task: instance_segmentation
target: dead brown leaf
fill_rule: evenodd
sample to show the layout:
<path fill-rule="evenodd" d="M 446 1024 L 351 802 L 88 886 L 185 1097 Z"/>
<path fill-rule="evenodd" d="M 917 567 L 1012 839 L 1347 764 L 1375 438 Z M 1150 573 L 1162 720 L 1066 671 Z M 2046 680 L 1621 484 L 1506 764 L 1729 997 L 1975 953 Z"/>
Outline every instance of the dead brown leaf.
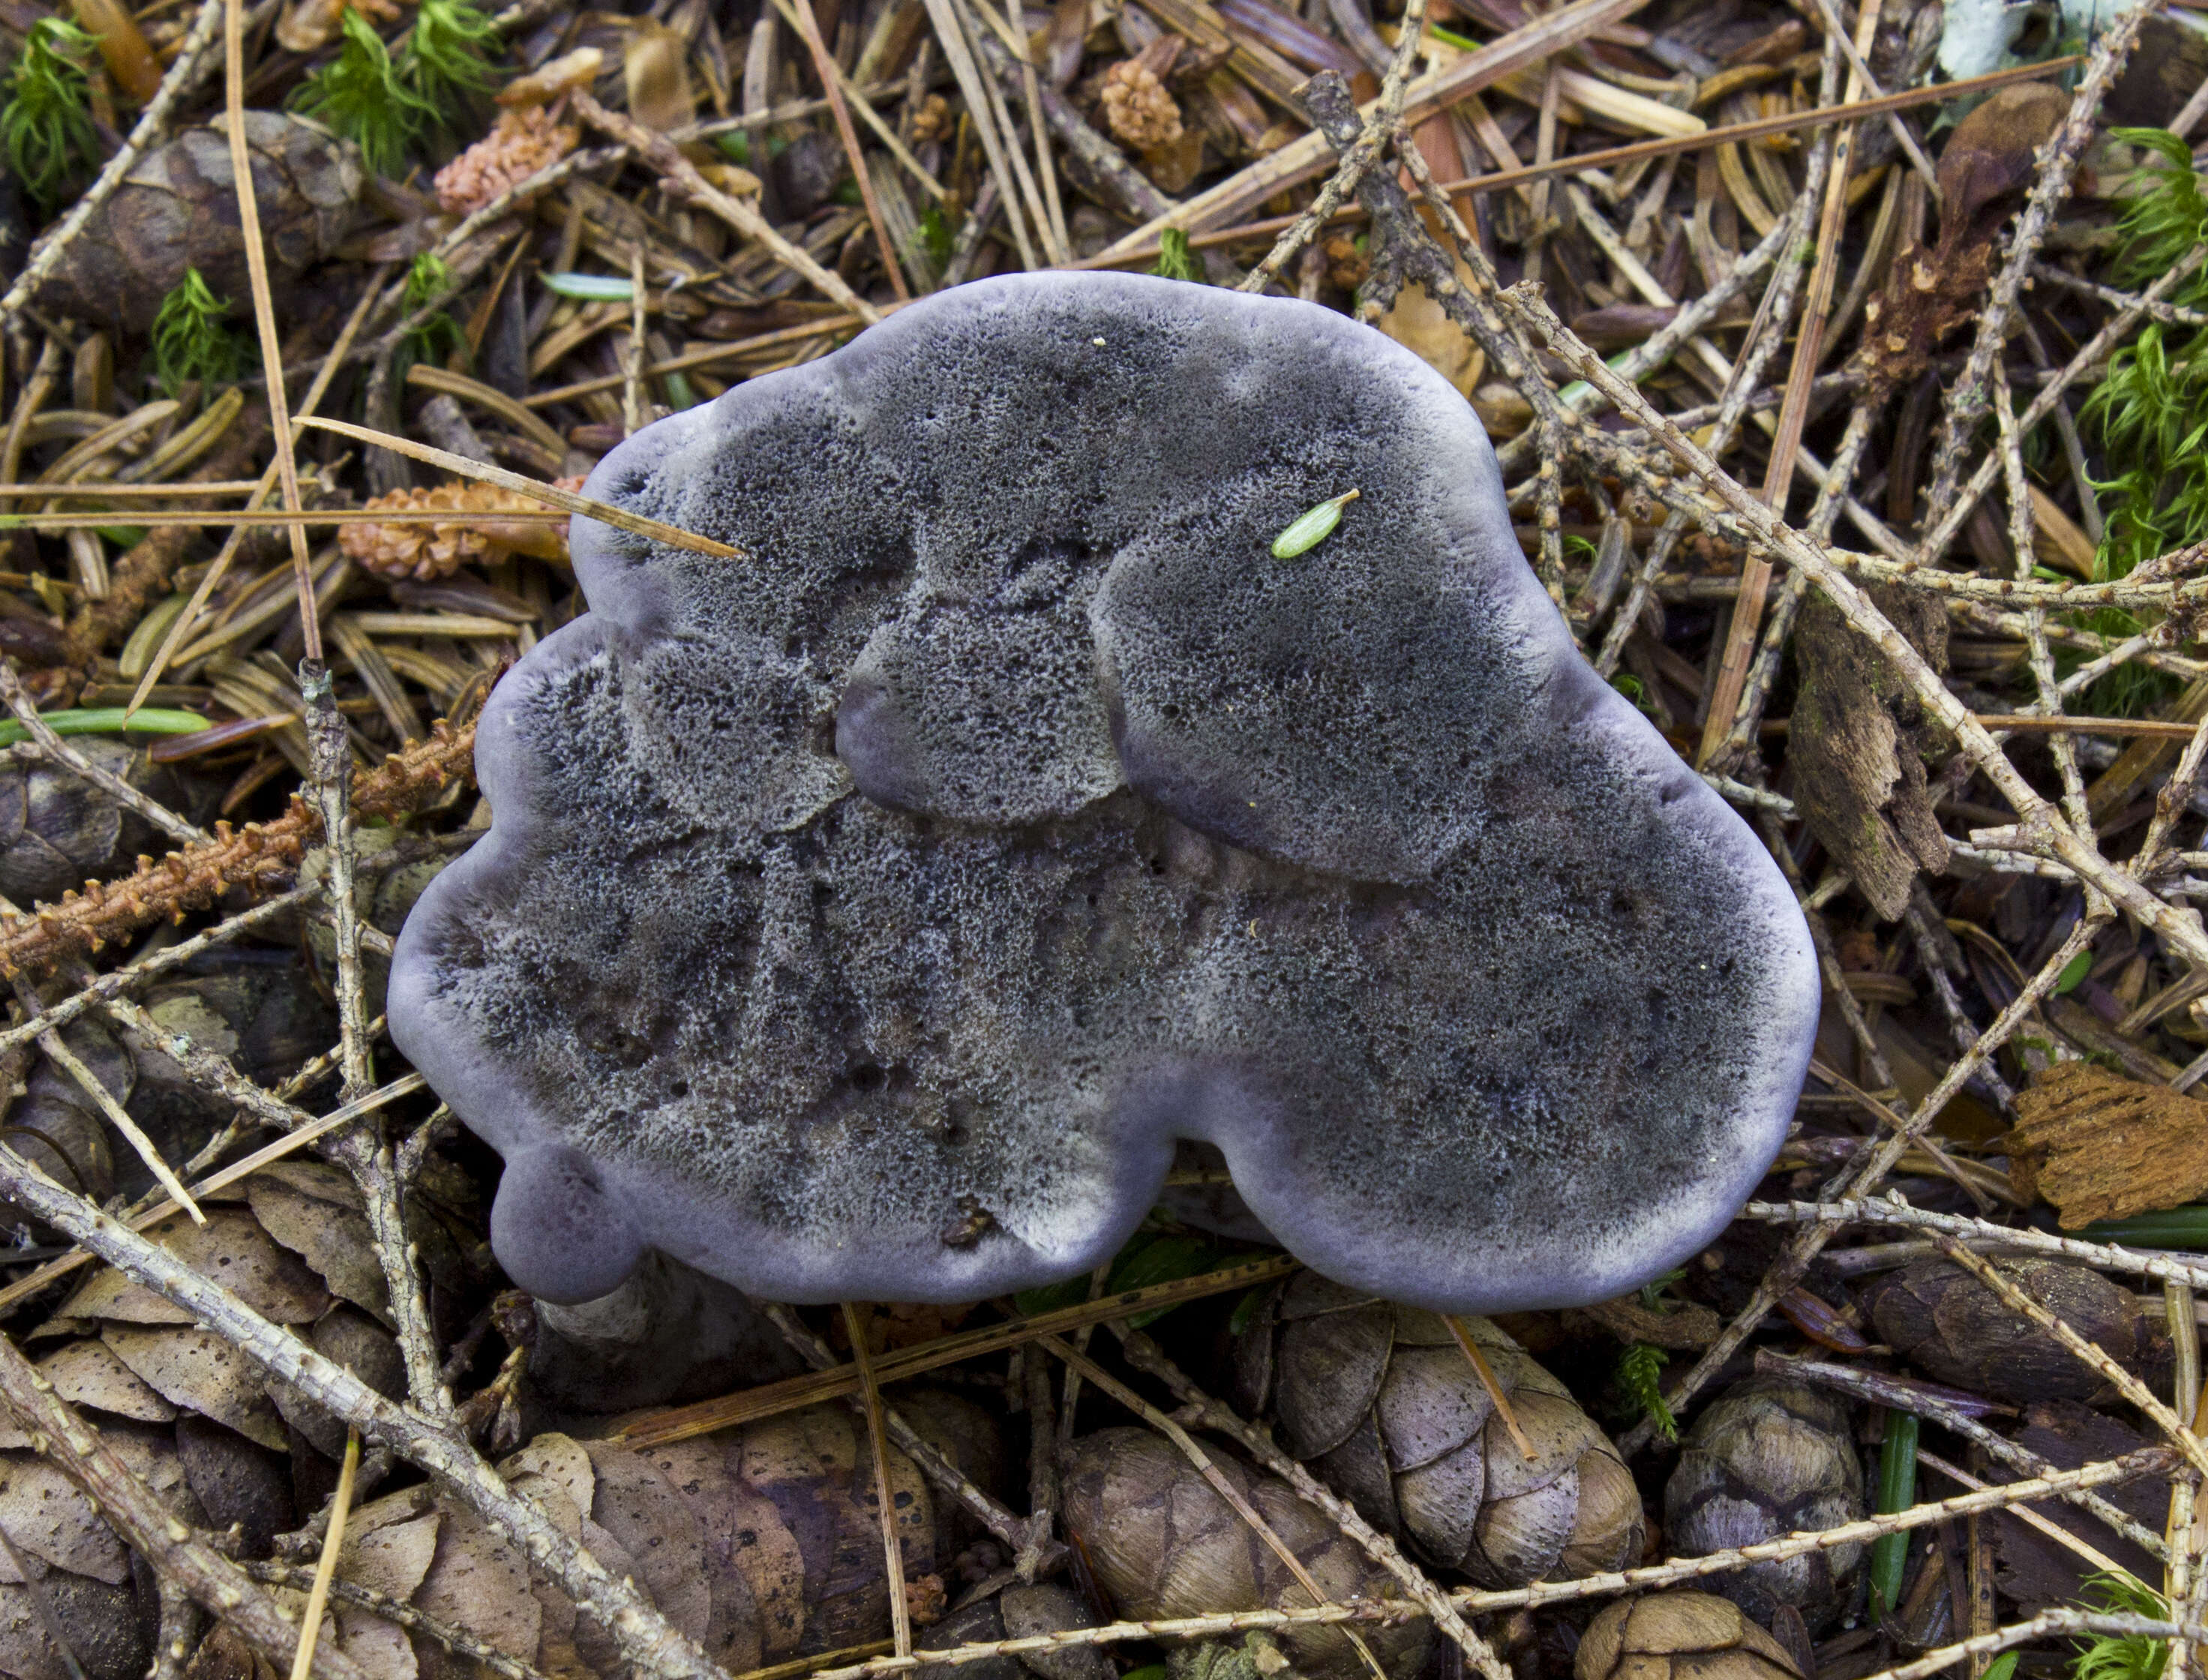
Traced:
<path fill-rule="evenodd" d="M 223 1285 L 265 1317 L 279 1323 L 306 1323 L 318 1318 L 330 1305 L 329 1293 L 301 1261 L 277 1245 L 249 1212 L 234 1208 L 209 1211 L 206 1226 L 195 1226 L 180 1214 L 152 1235 L 165 1250 L 202 1276 Z M 188 1311 L 105 1266 L 89 1275 L 56 1316 L 141 1324 L 183 1324 L 191 1322 Z"/>
<path fill-rule="evenodd" d="M 193 1326 L 108 1324 L 101 1336 L 120 1360 L 168 1401 L 215 1420 L 273 1450 L 284 1450 L 289 1443 L 285 1427 L 267 1395 L 260 1369 L 246 1356 L 213 1332 Z"/>

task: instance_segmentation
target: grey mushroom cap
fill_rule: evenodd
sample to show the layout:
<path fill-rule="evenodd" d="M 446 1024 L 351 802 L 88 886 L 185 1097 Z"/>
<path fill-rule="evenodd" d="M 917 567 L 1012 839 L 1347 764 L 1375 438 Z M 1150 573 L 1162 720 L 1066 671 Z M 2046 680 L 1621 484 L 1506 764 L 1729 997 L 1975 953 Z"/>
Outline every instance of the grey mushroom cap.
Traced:
<path fill-rule="evenodd" d="M 970 1300 L 1083 1273 L 1117 1250 L 1155 1198 L 1179 1137 L 1216 1145 L 1251 1210 L 1299 1258 L 1341 1283 L 1433 1310 L 1482 1313 L 1614 1297 L 1707 1245 L 1752 1188 L 1781 1143 L 1809 1055 L 1819 987 L 1806 927 L 1784 879 L 1749 831 L 1582 660 L 1521 554 L 1483 428 L 1445 380 L 1383 336 L 1318 307 L 1137 276 L 1024 275 L 969 285 L 908 306 L 837 353 L 645 428 L 602 462 L 585 493 L 743 549 L 740 561 L 675 550 L 579 518 L 570 540 L 591 612 L 544 639 L 498 685 L 475 746 L 493 828 L 428 890 L 398 940 L 388 1005 L 394 1042 L 505 1162 L 492 1242 L 516 1283 L 555 1301 L 604 1293 L 649 1245 L 771 1299 Z M 1354 487 L 1362 495 L 1317 549 L 1281 561 L 1269 544 L 1305 508 Z"/>

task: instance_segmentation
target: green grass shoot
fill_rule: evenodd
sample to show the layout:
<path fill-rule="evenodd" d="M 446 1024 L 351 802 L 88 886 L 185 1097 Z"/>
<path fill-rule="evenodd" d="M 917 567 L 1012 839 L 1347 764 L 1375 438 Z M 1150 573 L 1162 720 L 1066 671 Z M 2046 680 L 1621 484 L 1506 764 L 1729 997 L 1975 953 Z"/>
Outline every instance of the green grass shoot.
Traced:
<path fill-rule="evenodd" d="M 173 397 L 187 381 L 196 381 L 211 387 L 236 381 L 247 364 L 246 345 L 228 320 L 228 300 L 215 297 L 197 268 L 188 268 L 183 279 L 164 297 L 152 327 L 153 375 L 161 387 Z"/>
<path fill-rule="evenodd" d="M 56 16 L 39 19 L 29 30 L 22 52 L 5 75 L 6 104 L 0 107 L 0 146 L 11 174 L 45 209 L 52 209 L 77 180 L 99 161 L 99 143 L 88 111 L 86 61 L 97 47 L 93 37 L 75 25 Z"/>
<path fill-rule="evenodd" d="M 208 719 L 196 713 L 181 711 L 147 708 L 129 715 L 121 707 L 61 710 L 42 715 L 41 720 L 58 735 L 124 733 L 128 717 L 128 732 L 174 735 L 192 733 L 209 728 Z M 29 732 L 22 722 L 11 718 L 0 722 L 0 747 L 12 746 L 29 739 Z"/>
<path fill-rule="evenodd" d="M 407 153 L 433 121 L 437 113 L 402 77 L 382 39 L 355 8 L 342 13 L 342 39 L 337 56 L 305 79 L 291 99 L 291 108 L 357 145 L 368 168 L 387 177 L 399 174 Z"/>
<path fill-rule="evenodd" d="M 1879 1465 L 1876 1510 L 1883 1515 L 1906 1509 L 1915 1503 L 1920 1423 L 1916 1414 L 1890 1408 L 1885 1416 L 1885 1433 Z M 1901 1602 L 1910 1535 L 1906 1531 L 1881 1535 L 1873 1544 L 1869 1565 L 1872 1614 L 1881 1618 L 1898 1609 Z"/>

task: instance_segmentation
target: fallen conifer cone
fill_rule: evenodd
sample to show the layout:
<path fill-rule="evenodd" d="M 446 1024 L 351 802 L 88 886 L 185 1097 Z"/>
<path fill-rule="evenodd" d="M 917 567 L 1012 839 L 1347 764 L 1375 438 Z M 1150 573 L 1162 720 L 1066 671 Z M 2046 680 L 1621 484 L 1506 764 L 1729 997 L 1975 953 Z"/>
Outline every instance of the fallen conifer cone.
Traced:
<path fill-rule="evenodd" d="M 1494 1587 L 1599 1573 L 1637 1562 L 1645 1533 L 1638 1491 L 1614 1446 L 1557 1379 L 1486 1319 L 1462 1320 L 1539 1455 L 1529 1461 L 1449 1326 L 1438 1315 L 1369 1298 L 1306 1272 L 1275 1289 L 1237 1345 L 1237 1396 L 1248 1412 L 1277 1413 L 1285 1446 L 1383 1531 L 1407 1540 L 1429 1562 Z"/>
<path fill-rule="evenodd" d="M 346 555 L 369 572 L 389 579 L 429 580 L 450 576 L 463 565 L 517 552 L 564 566 L 568 560 L 565 524 L 515 519 L 507 515 L 546 512 L 545 505 L 519 493 L 492 484 L 453 481 L 431 489 L 405 489 L 372 499 L 362 511 L 447 513 L 452 517 L 425 525 L 363 522 L 340 525 L 338 542 Z M 559 480 L 560 489 L 579 489 L 579 480 Z"/>
<path fill-rule="evenodd" d="M 2011 1179 L 2019 1194 L 2052 1204 L 2064 1229 L 2177 1206 L 2208 1194 L 2208 1105 L 2176 1091 L 2139 1083 L 2085 1061 L 2067 1061 L 2053 1065 L 2015 1100 L 2019 1123 L 2007 1137 Z"/>
<path fill-rule="evenodd" d="M 1029 1637 L 1095 1625 L 1095 1618 L 1075 1593 L 1053 1582 L 1023 1583 L 1008 1569 L 978 1587 L 963 1606 L 933 1625 L 921 1650 L 951 1648 L 958 1645 Z M 1059 1650 L 1035 1651 L 950 1667 L 924 1665 L 915 1672 L 927 1680 L 1117 1680 L 1118 1671 L 1099 1647 L 1075 1645 Z"/>
<path fill-rule="evenodd" d="M 873 1460 L 863 1423 L 832 1404 L 645 1451 L 546 1432 L 500 1464 L 501 1473 L 618 1575 L 627 1575 L 673 1626 L 729 1673 L 888 1637 L 890 1617 Z M 508 1543 L 463 1507 L 413 1488 L 363 1505 L 347 1526 L 325 1635 L 378 1680 L 454 1680 L 486 1671 L 467 1659 L 466 1641 L 526 1664 L 553 1680 L 587 1680 L 627 1672 L 610 1638 Z M 941 1605 L 944 1571 L 963 1542 L 963 1531 L 907 1457 L 892 1448 L 888 1465 L 909 1603 Z M 971 1473 L 969 1425 L 987 1425 L 977 1410 L 948 1395 L 905 1393 L 898 1400 L 926 1434 Z M 272 1564 L 261 1573 L 284 1586 L 303 1587 L 311 1571 Z M 427 1623 L 403 1627 L 377 1612 L 376 1599 L 404 1607 Z"/>
<path fill-rule="evenodd" d="M 1935 1379 L 2017 1404 L 2045 1399 L 2088 1400 L 2103 1388 L 2103 1378 L 2068 1351 L 2054 1335 L 2009 1306 L 1981 1280 L 1942 1258 L 1916 1261 L 1882 1281 L 1870 1299 L 1871 1317 L 1881 1339 Z M 2091 1269 L 2048 1259 L 2027 1258 L 1995 1263 L 2019 1287 L 2123 1365 L 2135 1365 L 2144 1340 L 2134 1296 Z"/>
<path fill-rule="evenodd" d="M 10 760 L 0 764 L 0 892 L 16 903 L 58 898 L 62 893 L 129 866 L 138 852 L 155 839 L 151 823 L 63 765 Z M 145 749 L 89 736 L 75 743 L 75 751 L 133 788 L 173 808 L 183 808 L 192 793 L 176 770 L 152 763 Z"/>
<path fill-rule="evenodd" d="M 65 249 L 39 299 L 51 309 L 142 333 L 148 330 L 163 300 L 195 267 L 213 292 L 243 308 L 250 289 L 226 134 L 219 123 L 191 128 L 141 159 Z M 301 272 L 330 255 L 352 218 L 363 179 L 357 149 L 310 123 L 282 113 L 256 110 L 245 113 L 244 127 L 270 272 L 279 308 L 290 303 L 291 284 Z"/>
<path fill-rule="evenodd" d="M 1583 1634 L 1574 1659 L 1574 1680 L 1788 1680 L 1802 1672 L 1779 1641 L 1727 1599 L 1698 1592 L 1674 1591 L 1610 1605 L 1594 1617 Z"/>
<path fill-rule="evenodd" d="M 1682 1438 L 1680 1459 L 1665 1489 L 1665 1526 L 1671 1550 L 1681 1556 L 1699 1556 L 1858 1520 L 1865 1512 L 1862 1466 L 1849 1432 L 1845 1403 L 1825 1391 L 1779 1379 L 1755 1378 L 1734 1386 L 1701 1413 Z M 1761 1621 L 1784 1605 L 1797 1609 L 1813 1632 L 1829 1623 L 1839 1610 L 1842 1585 L 1860 1564 L 1865 1548 L 1854 1543 L 1788 1558 L 1761 1562 L 1711 1579 L 1712 1588 Z"/>
<path fill-rule="evenodd" d="M 1285 1563 L 1172 1443 L 1145 1430 L 1125 1426 L 1104 1430 L 1074 1441 L 1065 1467 L 1065 1521 L 1119 1615 L 1137 1621 L 1310 1604 L 1311 1599 Z M 1217 1469 L 1241 1492 L 1331 1601 L 1402 1597 L 1401 1587 L 1320 1513 L 1282 1483 L 1214 1452 Z M 1269 1635 L 1303 1680 L 1354 1680 L 1370 1672 L 1341 1628 L 1287 1626 Z M 1420 1618 L 1397 1625 L 1361 1625 L 1357 1630 L 1392 1680 L 1407 1680 L 1423 1663 L 1431 1625 Z"/>

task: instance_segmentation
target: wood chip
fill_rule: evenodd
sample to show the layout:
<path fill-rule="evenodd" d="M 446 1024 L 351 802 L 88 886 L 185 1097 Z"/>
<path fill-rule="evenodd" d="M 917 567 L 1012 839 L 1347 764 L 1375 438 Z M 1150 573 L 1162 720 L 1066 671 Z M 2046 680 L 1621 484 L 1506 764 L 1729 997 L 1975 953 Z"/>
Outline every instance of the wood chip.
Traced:
<path fill-rule="evenodd" d="M 2012 1179 L 2020 1192 L 2043 1198 L 2057 1209 L 2063 1229 L 2176 1206 L 2208 1193 L 2208 1104 L 2163 1088 L 2141 1083 L 2085 1061 L 2059 1063 L 2015 1100 L 2019 1123 L 2008 1137 Z"/>

